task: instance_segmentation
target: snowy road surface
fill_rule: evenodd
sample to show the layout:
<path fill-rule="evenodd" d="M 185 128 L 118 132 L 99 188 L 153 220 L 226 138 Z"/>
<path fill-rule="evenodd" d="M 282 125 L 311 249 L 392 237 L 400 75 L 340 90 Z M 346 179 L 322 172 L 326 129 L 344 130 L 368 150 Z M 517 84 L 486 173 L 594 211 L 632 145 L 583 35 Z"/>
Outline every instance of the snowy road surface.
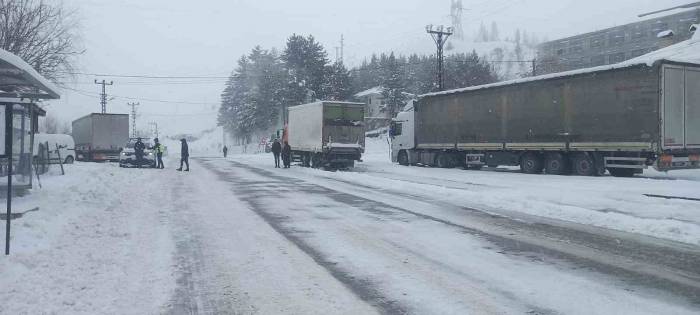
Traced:
<path fill-rule="evenodd" d="M 109 164 L 76 164 L 67 169 L 72 176 L 45 178 L 44 189 L 33 192 L 41 209 L 13 222 L 13 255 L 0 259 L 1 314 L 42 313 L 71 314 L 354 314 L 692 314 L 700 311 L 700 253 L 697 214 L 691 201 L 646 199 L 637 192 L 698 194 L 695 179 L 634 178 L 622 181 L 612 178 L 539 177 L 505 172 L 476 172 L 398 167 L 368 162 L 353 172 L 327 172 L 296 167 L 286 171 L 270 168 L 268 155 L 235 155 L 230 158 L 193 158 L 193 172 L 121 169 Z M 505 194 L 505 187 L 529 183 L 531 187 Z M 554 195 L 537 195 L 549 187 L 559 188 Z M 669 212 L 661 217 L 659 209 Z"/>

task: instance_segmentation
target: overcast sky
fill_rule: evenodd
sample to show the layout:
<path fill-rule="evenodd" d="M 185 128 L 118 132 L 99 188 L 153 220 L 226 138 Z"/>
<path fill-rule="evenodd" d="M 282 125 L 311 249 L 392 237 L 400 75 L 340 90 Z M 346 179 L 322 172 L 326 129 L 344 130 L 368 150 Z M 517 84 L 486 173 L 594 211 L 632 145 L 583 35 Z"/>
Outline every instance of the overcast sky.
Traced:
<path fill-rule="evenodd" d="M 326 48 L 331 59 L 335 58 L 335 46 L 339 46 L 340 34 L 345 35 L 345 62 L 350 65 L 357 64 L 373 52 L 394 51 L 403 53 L 432 52 L 433 43 L 424 30 L 426 24 L 449 24 L 450 0 L 362 0 L 342 1 L 320 0 L 275 1 L 271 0 L 111 0 L 64 0 L 67 6 L 78 10 L 82 23 L 82 42 L 86 51 L 77 64 L 80 72 L 130 75 L 226 77 L 235 66 L 236 60 L 256 45 L 283 49 L 287 37 L 293 33 L 314 35 Z M 127 78 L 81 75 L 63 92 L 61 101 L 54 102 L 46 109 L 61 120 L 69 121 L 92 112 L 99 112 L 99 86 L 93 83 L 94 79 L 114 80 L 114 85 L 108 87 L 108 93 L 116 97 L 108 103 L 108 112 L 129 113 L 127 102 L 140 101 L 137 127 L 144 129 L 154 120 L 165 133 L 197 132 L 214 126 L 219 99 L 225 80 L 218 78 L 203 80 Z M 463 26 L 467 35 L 473 34 L 481 22 L 497 22 L 502 34 L 512 34 L 517 27 L 550 39 L 582 33 L 638 20 L 636 14 L 691 2 L 687 0 L 464 0 Z"/>

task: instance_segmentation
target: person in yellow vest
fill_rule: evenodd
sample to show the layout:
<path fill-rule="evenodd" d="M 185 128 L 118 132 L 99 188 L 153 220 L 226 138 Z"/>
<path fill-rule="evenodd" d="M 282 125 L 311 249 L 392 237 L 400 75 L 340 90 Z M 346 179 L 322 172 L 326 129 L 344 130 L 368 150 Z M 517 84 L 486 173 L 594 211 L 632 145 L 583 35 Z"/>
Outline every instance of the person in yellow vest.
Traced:
<path fill-rule="evenodd" d="M 154 143 L 153 150 L 155 151 L 157 159 L 157 164 L 156 168 L 160 169 L 164 169 L 164 164 L 162 159 L 164 150 L 164 146 L 160 143 L 158 138 L 153 139 L 155 144 Z"/>

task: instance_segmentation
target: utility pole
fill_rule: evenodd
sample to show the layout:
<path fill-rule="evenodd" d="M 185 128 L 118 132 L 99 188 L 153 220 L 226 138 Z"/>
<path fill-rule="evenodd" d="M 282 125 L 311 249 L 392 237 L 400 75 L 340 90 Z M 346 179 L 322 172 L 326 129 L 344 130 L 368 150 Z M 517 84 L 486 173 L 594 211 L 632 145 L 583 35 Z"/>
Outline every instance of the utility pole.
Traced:
<path fill-rule="evenodd" d="M 102 86 L 101 101 L 101 113 L 105 114 L 106 112 L 107 97 L 106 92 L 106 86 L 109 85 L 113 85 L 113 80 L 108 83 L 104 80 L 100 82 L 98 82 L 95 78 L 94 83 Z"/>
<path fill-rule="evenodd" d="M 536 66 L 536 59 L 532 59 L 531 64 L 532 62 L 532 75 L 533 77 L 537 75 Z"/>
<path fill-rule="evenodd" d="M 158 126 L 157 122 L 150 122 L 149 124 L 153 126 L 154 126 L 154 130 L 155 138 L 159 138 L 159 135 Z"/>
<path fill-rule="evenodd" d="M 427 25 L 426 28 L 427 33 L 429 33 L 434 40 L 436 44 L 437 48 L 437 79 L 438 91 L 444 90 L 444 77 L 443 73 L 444 69 L 444 58 L 443 51 L 444 45 L 449 37 L 449 36 L 453 34 L 453 27 L 448 27 L 446 28 L 442 25 L 435 27 L 432 25 Z"/>
<path fill-rule="evenodd" d="M 136 107 L 140 105 L 141 104 L 137 102 L 133 102 L 131 103 L 127 103 L 127 105 L 132 107 L 131 115 L 132 117 L 132 138 L 135 138 L 136 136 Z"/>
<path fill-rule="evenodd" d="M 341 34 L 340 45 L 340 62 L 343 63 L 344 63 L 344 36 L 345 35 Z"/>

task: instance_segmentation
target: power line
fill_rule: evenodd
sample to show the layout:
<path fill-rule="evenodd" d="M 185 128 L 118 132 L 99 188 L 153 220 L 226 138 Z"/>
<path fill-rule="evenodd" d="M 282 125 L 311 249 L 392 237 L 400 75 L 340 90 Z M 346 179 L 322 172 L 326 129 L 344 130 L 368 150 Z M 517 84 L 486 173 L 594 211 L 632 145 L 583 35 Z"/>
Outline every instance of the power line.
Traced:
<path fill-rule="evenodd" d="M 131 97 L 116 95 L 110 95 L 114 98 L 129 100 L 143 101 L 163 103 L 181 104 L 198 105 L 219 105 L 219 103 L 207 102 L 178 101 L 174 100 L 170 100 L 154 99 L 139 97 Z M 70 90 L 82 95 L 90 97 L 99 97 L 99 94 L 95 94 L 91 92 L 83 90 L 67 87 L 61 87 L 64 89 Z"/>
<path fill-rule="evenodd" d="M 104 77 L 129 78 L 135 78 L 158 79 L 228 79 L 228 76 L 168 76 L 148 75 L 144 75 L 136 74 L 132 75 L 128 74 L 115 74 L 99 73 L 77 72 L 71 72 L 65 71 L 60 73 L 64 74 L 75 75 L 91 76 Z"/>

